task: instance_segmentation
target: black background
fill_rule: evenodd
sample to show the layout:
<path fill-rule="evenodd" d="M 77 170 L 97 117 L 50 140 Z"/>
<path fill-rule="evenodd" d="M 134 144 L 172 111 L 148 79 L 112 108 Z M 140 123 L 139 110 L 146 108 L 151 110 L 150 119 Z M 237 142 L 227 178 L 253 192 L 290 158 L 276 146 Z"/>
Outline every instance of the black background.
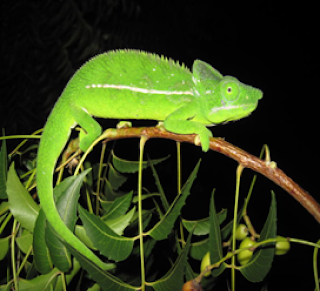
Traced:
<path fill-rule="evenodd" d="M 319 75 L 318 71 L 319 57 L 317 6 L 306 2 L 268 1 L 146 1 L 139 0 L 107 1 L 88 1 L 2 1 L 1 14 L 1 92 L 0 121 L 7 134 L 27 134 L 42 127 L 51 109 L 70 77 L 81 64 L 92 56 L 111 49 L 130 48 L 145 50 L 170 57 L 191 67 L 194 59 L 200 59 L 214 66 L 224 75 L 236 76 L 243 82 L 261 89 L 265 96 L 259 103 L 258 109 L 248 118 L 212 129 L 214 136 L 219 136 L 257 156 L 264 143 L 271 149 L 271 158 L 293 179 L 320 201 L 318 191 L 318 168 L 319 160 L 317 134 L 318 123 Z M 203 160 L 195 193 L 190 197 L 184 210 L 184 215 L 199 219 L 208 207 L 208 198 L 213 187 L 217 188 L 217 207 L 232 210 L 236 163 L 215 153 L 205 153 L 191 145 L 182 145 L 183 177 L 186 178 L 199 158 Z M 285 192 L 264 178 L 260 176 L 248 213 L 259 231 L 266 216 L 270 199 L 270 189 L 275 191 L 278 203 L 278 234 L 314 241 L 318 239 L 319 225 L 304 209 Z M 287 290 L 314 290 L 312 267 L 312 248 L 294 244 L 288 256 L 276 258 L 268 280 L 269 290 L 280 290 L 280 284 Z M 156 157 L 174 152 L 174 142 L 154 140 L 146 145 L 150 155 Z M 242 184 L 242 196 L 247 190 L 253 172 L 245 170 Z M 163 178 L 166 182 L 174 174 L 163 168 Z M 261 285 L 249 284 L 251 290 L 261 290 Z M 137 153 L 137 143 L 130 148 Z"/>

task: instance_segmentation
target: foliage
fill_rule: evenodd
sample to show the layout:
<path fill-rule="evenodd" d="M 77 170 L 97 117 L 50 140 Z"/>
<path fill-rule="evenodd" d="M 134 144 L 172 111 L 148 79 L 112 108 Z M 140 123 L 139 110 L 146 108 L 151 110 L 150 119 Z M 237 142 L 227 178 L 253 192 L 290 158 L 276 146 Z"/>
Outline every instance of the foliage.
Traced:
<path fill-rule="evenodd" d="M 1 267 L 6 268 L 7 272 L 2 272 L 0 290 L 9 290 L 13 288 L 17 290 L 66 290 L 68 286 L 72 286 L 73 290 L 152 290 L 160 291 L 181 290 L 184 282 L 195 279 L 194 283 L 201 282 L 206 290 L 212 290 L 216 280 L 226 278 L 220 275 L 230 270 L 239 271 L 249 282 L 260 282 L 264 280 L 272 266 L 277 238 L 277 216 L 275 195 L 271 193 L 271 202 L 268 214 L 260 234 L 256 233 L 246 213 L 250 192 L 244 204 L 232 219 L 228 218 L 227 210 L 216 211 L 218 207 L 215 202 L 216 191 L 212 191 L 208 216 L 198 220 L 189 220 L 182 217 L 183 206 L 187 203 L 200 168 L 200 160 L 196 165 L 181 189 L 174 199 L 164 191 L 164 185 L 156 169 L 159 164 L 165 163 L 170 157 L 147 161 L 142 164 L 117 157 L 112 151 L 106 159 L 107 163 L 95 164 L 85 163 L 79 175 L 64 178 L 54 189 L 54 196 L 59 213 L 66 224 L 90 248 L 98 253 L 109 265 L 109 271 L 104 271 L 80 254 L 71 246 L 64 243 L 63 238 L 58 237 L 46 219 L 37 201 L 35 174 L 35 159 L 33 155 L 26 156 L 19 164 L 13 162 L 15 154 L 7 155 L 4 141 L 0 153 L 0 193 L 1 197 L 0 218 L 2 237 L 0 241 L 0 253 Z M 252 258 L 245 265 L 236 265 L 234 257 L 244 249 L 240 247 L 241 241 L 232 246 L 233 230 L 239 223 L 248 225 L 248 235 L 255 241 L 253 246 L 246 248 L 253 252 Z M 142 183 L 133 186 L 129 183 L 141 174 L 150 170 L 154 178 L 154 189 L 150 190 L 142 187 Z M 210 264 L 200 273 L 200 261 L 208 252 L 210 256 Z M 25 153 L 35 149 L 31 146 Z"/>

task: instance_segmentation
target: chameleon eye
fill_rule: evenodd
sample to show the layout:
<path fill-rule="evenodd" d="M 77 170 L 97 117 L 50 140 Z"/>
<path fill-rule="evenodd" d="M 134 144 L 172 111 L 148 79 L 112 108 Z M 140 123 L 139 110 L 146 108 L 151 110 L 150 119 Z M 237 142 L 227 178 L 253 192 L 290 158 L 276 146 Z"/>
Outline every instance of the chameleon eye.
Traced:
<path fill-rule="evenodd" d="M 228 101 L 235 101 L 238 97 L 240 92 L 238 83 L 232 80 L 227 80 L 221 83 L 221 93 L 225 100 L 226 99 Z"/>

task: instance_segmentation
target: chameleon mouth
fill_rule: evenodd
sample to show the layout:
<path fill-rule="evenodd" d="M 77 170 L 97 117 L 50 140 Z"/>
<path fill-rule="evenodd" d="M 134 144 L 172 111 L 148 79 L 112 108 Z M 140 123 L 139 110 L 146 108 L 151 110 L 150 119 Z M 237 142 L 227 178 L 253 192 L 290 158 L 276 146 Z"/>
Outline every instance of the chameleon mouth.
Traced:
<path fill-rule="evenodd" d="M 210 114 L 211 118 L 209 119 L 215 124 L 217 124 L 226 123 L 230 121 L 235 121 L 241 119 L 250 115 L 256 108 L 258 104 L 257 102 L 253 103 L 247 104 L 245 106 L 243 105 L 230 105 L 216 108 L 212 108 Z"/>

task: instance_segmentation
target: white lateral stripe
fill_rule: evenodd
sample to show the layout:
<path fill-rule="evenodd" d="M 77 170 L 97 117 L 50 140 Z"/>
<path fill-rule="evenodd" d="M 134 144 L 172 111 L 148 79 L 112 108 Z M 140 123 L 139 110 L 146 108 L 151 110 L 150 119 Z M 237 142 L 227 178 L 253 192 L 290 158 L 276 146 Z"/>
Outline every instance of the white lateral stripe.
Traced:
<path fill-rule="evenodd" d="M 128 86 L 124 85 L 104 84 L 90 84 L 92 85 L 88 85 L 84 88 L 88 89 L 95 88 L 109 88 L 121 90 L 123 89 L 125 90 L 129 90 L 135 92 L 143 93 L 148 94 L 154 94 L 173 95 L 193 95 L 193 92 L 189 91 L 167 91 L 163 90 L 147 89 L 135 87 Z"/>
<path fill-rule="evenodd" d="M 221 110 L 226 110 L 235 109 L 240 107 L 242 106 L 238 106 L 230 105 L 231 106 L 227 106 L 215 107 L 210 110 L 211 115 L 212 114 L 216 114 L 215 113 L 220 111 Z"/>

